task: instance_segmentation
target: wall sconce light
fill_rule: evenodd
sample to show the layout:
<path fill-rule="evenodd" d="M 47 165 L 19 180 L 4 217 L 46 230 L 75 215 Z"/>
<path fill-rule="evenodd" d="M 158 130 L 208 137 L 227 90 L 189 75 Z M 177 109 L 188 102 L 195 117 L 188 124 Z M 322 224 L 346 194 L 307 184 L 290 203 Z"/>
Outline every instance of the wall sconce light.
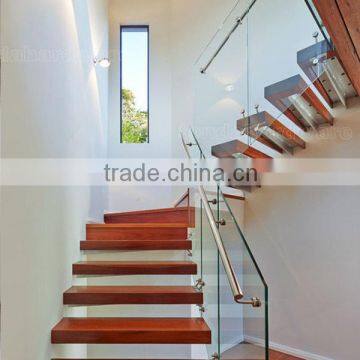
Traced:
<path fill-rule="evenodd" d="M 107 58 L 102 58 L 100 59 L 94 58 L 93 63 L 94 61 L 94 64 L 99 66 L 103 68 L 109 68 L 111 64 L 111 61 Z"/>
<path fill-rule="evenodd" d="M 235 88 L 236 87 L 232 84 L 229 84 L 225 86 L 225 91 L 228 92 L 233 92 Z"/>

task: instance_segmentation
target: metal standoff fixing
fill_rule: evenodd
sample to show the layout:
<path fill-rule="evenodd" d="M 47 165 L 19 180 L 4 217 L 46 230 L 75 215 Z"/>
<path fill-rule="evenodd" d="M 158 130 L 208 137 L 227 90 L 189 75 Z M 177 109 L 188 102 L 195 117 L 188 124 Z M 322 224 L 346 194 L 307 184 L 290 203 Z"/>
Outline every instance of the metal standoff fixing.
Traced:
<path fill-rule="evenodd" d="M 225 219 L 221 219 L 218 221 L 216 221 L 216 224 L 223 226 L 227 225 L 226 224 L 226 220 Z"/>
<path fill-rule="evenodd" d="M 217 204 L 217 200 L 215 197 L 214 199 L 207 201 L 211 204 L 216 205 Z"/>
<path fill-rule="evenodd" d="M 205 283 L 201 278 L 197 280 L 195 285 L 194 287 L 199 291 L 201 291 L 204 286 L 205 286 Z"/>
<path fill-rule="evenodd" d="M 315 43 L 318 43 L 318 39 L 319 33 L 318 31 L 315 31 L 312 36 L 313 36 L 314 40 L 315 38 Z"/>
<path fill-rule="evenodd" d="M 241 111 L 241 113 L 244 120 L 246 117 L 246 110 L 243 108 Z M 240 131 L 240 133 L 243 137 L 246 133 L 246 130 L 248 129 L 244 128 Z"/>
<path fill-rule="evenodd" d="M 254 107 L 257 114 L 259 113 L 259 111 L 260 105 L 258 104 L 257 103 Z"/>

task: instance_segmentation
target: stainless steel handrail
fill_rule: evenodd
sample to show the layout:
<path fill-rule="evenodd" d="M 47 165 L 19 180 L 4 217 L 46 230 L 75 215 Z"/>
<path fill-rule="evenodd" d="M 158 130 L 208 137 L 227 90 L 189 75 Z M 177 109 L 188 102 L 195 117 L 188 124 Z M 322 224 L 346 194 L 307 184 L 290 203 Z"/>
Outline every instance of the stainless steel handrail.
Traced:
<path fill-rule="evenodd" d="M 240 17 L 237 18 L 235 23 L 223 41 L 217 49 L 214 54 L 209 61 L 204 67 L 200 69 L 200 72 L 204 74 L 224 47 L 238 27 L 242 24 L 242 22 L 248 14 L 257 1 L 258 0 L 253 0 L 249 6 L 243 13 Z"/>
<path fill-rule="evenodd" d="M 203 185 L 198 185 L 198 189 L 200 197 L 203 203 L 204 209 L 210 225 L 219 252 L 231 289 L 233 293 L 234 299 L 237 303 L 244 304 L 250 304 L 256 307 L 262 306 L 260 300 L 256 298 L 254 298 L 248 301 L 240 301 L 244 296 L 243 292 L 240 286 L 233 268 L 225 248 L 221 237 L 219 232 L 217 223 L 211 210 L 208 199 L 205 192 Z M 183 146 L 188 158 L 191 160 L 191 157 L 189 152 L 187 143 L 185 142 L 183 134 L 181 132 L 181 137 Z"/>

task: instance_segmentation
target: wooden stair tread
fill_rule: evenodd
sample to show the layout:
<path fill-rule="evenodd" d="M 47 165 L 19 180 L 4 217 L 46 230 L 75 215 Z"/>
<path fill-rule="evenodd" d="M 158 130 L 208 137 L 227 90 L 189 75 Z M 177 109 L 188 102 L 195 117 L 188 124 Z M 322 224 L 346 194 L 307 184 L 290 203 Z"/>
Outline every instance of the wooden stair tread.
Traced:
<path fill-rule="evenodd" d="M 113 251 L 120 250 L 118 251 L 135 250 L 192 250 L 192 242 L 188 240 L 87 240 L 85 241 L 81 241 L 80 246 L 80 250 L 109 250 Z"/>
<path fill-rule="evenodd" d="M 185 207 L 167 208 L 144 210 L 125 212 L 118 212 L 108 213 L 104 214 L 104 222 L 107 224 L 136 223 L 159 223 L 186 224 L 190 227 L 194 227 L 195 217 L 195 207 Z"/>
<path fill-rule="evenodd" d="M 122 304 L 203 304 L 203 294 L 190 286 L 73 286 L 64 293 L 64 305 L 99 305 Z"/>
<path fill-rule="evenodd" d="M 268 155 L 238 140 L 233 140 L 228 142 L 212 146 L 212 155 L 218 158 L 230 158 L 234 157 L 234 154 L 242 154 L 247 157 L 255 159 L 270 159 L 272 158 Z"/>
<path fill-rule="evenodd" d="M 63 318 L 53 329 L 51 335 L 52 344 L 207 344 L 211 343 L 211 332 L 205 321 L 201 318 Z"/>
<path fill-rule="evenodd" d="M 86 261 L 73 264 L 73 274 L 76 275 L 147 275 L 145 274 L 151 275 L 182 274 L 197 274 L 197 267 L 196 263 L 192 262 L 168 261 L 117 261 L 119 262 L 111 261 Z"/>
<path fill-rule="evenodd" d="M 240 131 L 244 131 L 253 138 L 276 151 L 283 153 L 284 151 L 298 147 L 305 148 L 306 146 L 305 141 L 301 139 L 301 138 L 266 111 L 262 111 L 247 117 L 237 120 L 237 129 Z M 280 138 L 274 140 L 273 134 L 268 134 L 263 128 L 277 133 Z M 275 140 L 281 140 L 280 143 Z"/>
<path fill-rule="evenodd" d="M 103 229 L 112 228 L 120 228 L 118 229 L 127 228 L 176 228 L 183 227 L 187 228 L 189 224 L 183 223 L 122 223 L 108 224 L 104 224 L 100 223 L 102 224 L 87 224 L 87 227 L 92 228 L 99 228 Z"/>
<path fill-rule="evenodd" d="M 314 92 L 304 80 L 301 75 L 298 74 L 291 77 L 270 85 L 265 88 L 265 98 L 277 108 L 286 116 L 304 131 L 308 131 L 311 127 L 295 107 L 290 98 L 295 95 L 303 99 L 315 112 L 316 116 L 313 120 L 318 126 L 325 124 L 332 125 L 333 123 L 333 117 Z"/>
<path fill-rule="evenodd" d="M 86 229 L 86 240 L 183 240 L 187 239 L 189 223 L 114 223 L 108 224 L 87 224 Z"/>
<path fill-rule="evenodd" d="M 161 212 L 161 213 L 165 212 L 184 211 L 188 211 L 188 207 L 179 207 L 173 208 L 175 207 L 172 207 L 168 208 L 151 209 L 139 210 L 122 212 L 111 212 L 105 213 L 104 217 L 111 216 L 126 215 L 130 215 L 145 214 L 156 213 Z"/>
<path fill-rule="evenodd" d="M 120 212 L 106 213 L 104 216 L 104 222 L 107 224 L 140 223 L 159 223 L 186 224 L 191 227 L 194 227 L 195 221 L 195 207 L 177 207 L 158 209 L 142 210 L 126 212 Z"/>

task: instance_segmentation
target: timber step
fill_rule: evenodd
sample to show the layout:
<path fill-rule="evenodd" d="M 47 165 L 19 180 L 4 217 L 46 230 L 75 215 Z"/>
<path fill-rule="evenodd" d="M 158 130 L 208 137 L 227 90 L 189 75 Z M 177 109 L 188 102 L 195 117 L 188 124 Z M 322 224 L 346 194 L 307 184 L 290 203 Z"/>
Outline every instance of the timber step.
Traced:
<path fill-rule="evenodd" d="M 268 101 L 282 112 L 286 116 L 304 131 L 308 131 L 311 128 L 316 129 L 320 126 L 325 124 L 332 125 L 334 120 L 331 114 L 317 96 L 300 75 L 296 75 L 294 76 L 271 85 L 265 88 L 265 97 Z"/>
<path fill-rule="evenodd" d="M 278 152 L 283 153 L 284 151 L 293 153 L 295 148 L 299 147 L 304 149 L 306 146 L 305 142 L 297 135 L 272 116 L 267 111 L 262 111 L 247 117 L 237 120 L 237 129 L 244 134 L 245 134 Z"/>
<path fill-rule="evenodd" d="M 65 305 L 106 305 L 129 304 L 203 304 L 203 294 L 190 286 L 73 286 L 63 294 L 63 301 Z"/>
<path fill-rule="evenodd" d="M 228 142 L 212 146 L 212 156 L 219 158 L 231 158 L 246 157 L 256 159 L 271 159 L 271 157 L 252 147 L 238 140 L 234 140 Z"/>
<path fill-rule="evenodd" d="M 98 250 L 109 251 L 130 251 L 163 250 L 192 250 L 192 242 L 188 240 L 124 240 L 88 240 L 86 241 L 81 241 L 80 245 L 80 249 L 86 251 L 94 251 Z"/>
<path fill-rule="evenodd" d="M 297 60 L 298 64 L 317 89 L 324 99 L 329 105 L 331 107 L 340 102 L 346 106 L 347 99 L 348 99 L 357 95 L 355 90 L 346 72 L 343 67 L 336 50 L 325 40 L 323 40 L 297 52 Z"/>
<path fill-rule="evenodd" d="M 87 224 L 86 229 L 86 240 L 186 240 L 188 233 L 188 224 L 174 223 L 123 223 L 119 224 Z"/>
<path fill-rule="evenodd" d="M 171 208 L 155 209 L 145 210 L 126 212 L 108 213 L 104 215 L 104 222 L 108 224 L 113 223 L 166 223 L 164 222 L 186 224 L 189 226 L 193 226 L 195 214 L 195 207 L 177 207 L 175 208 Z"/>
<path fill-rule="evenodd" d="M 205 321 L 201 318 L 64 318 L 52 329 L 51 338 L 52 344 L 211 344 L 211 332 Z"/>
<path fill-rule="evenodd" d="M 142 262 L 136 261 L 120 261 L 116 262 L 112 261 L 88 261 L 80 262 L 73 264 L 73 275 L 117 275 L 162 275 L 185 274 L 197 274 L 197 267 L 196 263 L 192 262 L 166 261 L 146 261 Z"/>

